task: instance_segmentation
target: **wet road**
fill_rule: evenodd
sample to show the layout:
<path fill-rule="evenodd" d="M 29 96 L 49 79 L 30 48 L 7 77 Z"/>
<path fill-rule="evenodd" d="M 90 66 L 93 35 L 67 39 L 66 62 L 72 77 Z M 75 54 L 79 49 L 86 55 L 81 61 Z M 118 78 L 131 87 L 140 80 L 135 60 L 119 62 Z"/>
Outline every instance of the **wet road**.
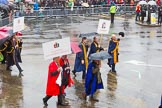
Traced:
<path fill-rule="evenodd" d="M 75 85 L 70 88 L 66 89 L 67 96 L 66 97 L 69 101 L 71 105 L 66 108 L 158 108 L 162 92 L 162 75 L 161 71 L 162 67 L 162 27 L 157 27 L 153 28 L 147 27 L 143 27 L 135 24 L 134 19 L 130 18 L 125 19 L 121 18 L 115 18 L 115 24 L 111 26 L 110 33 L 117 33 L 121 31 L 125 32 L 125 37 L 121 39 L 120 44 L 120 53 L 119 58 L 120 62 L 116 65 L 117 75 L 109 72 L 110 68 L 106 64 L 107 60 L 102 61 L 101 73 L 104 85 L 104 89 L 97 92 L 96 95 L 100 102 L 92 102 L 87 100 L 87 102 L 82 100 L 82 93 L 84 89 L 83 83 L 81 79 L 81 73 L 77 73 L 77 77 L 74 79 Z M 27 27 L 23 33 L 24 34 L 23 39 L 24 43 L 22 55 L 23 62 L 21 65 L 24 71 L 23 72 L 24 76 L 22 77 L 18 76 L 18 71 L 16 67 L 13 67 L 13 71 L 11 73 L 4 70 L 6 66 L 0 65 L 0 108 L 43 108 L 42 99 L 45 95 L 48 65 L 50 61 L 45 61 L 43 57 L 43 53 L 41 44 L 50 40 L 69 36 L 72 37 L 72 41 L 77 41 L 81 40 L 78 37 L 79 33 L 84 33 L 95 32 L 97 29 L 98 21 L 95 17 L 86 19 L 83 17 L 74 17 L 74 18 L 39 20 L 35 20 L 31 22 L 27 20 Z M 57 97 L 54 97 L 49 100 L 48 104 L 49 104 L 48 108 L 56 108 Z M 106 48 L 108 44 L 108 40 L 110 39 L 110 35 L 108 36 L 103 36 L 102 41 L 102 46 Z M 75 54 L 69 55 L 71 65 L 72 70 L 73 68 Z M 89 40 L 93 39 L 89 36 Z"/>

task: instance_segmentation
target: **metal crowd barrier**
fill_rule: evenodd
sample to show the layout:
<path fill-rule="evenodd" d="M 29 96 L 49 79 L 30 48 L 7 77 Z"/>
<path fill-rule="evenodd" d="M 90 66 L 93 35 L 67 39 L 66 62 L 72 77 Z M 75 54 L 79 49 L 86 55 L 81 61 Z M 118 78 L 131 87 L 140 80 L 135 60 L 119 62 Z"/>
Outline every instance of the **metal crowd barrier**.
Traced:
<path fill-rule="evenodd" d="M 105 14 L 109 14 L 109 12 L 110 6 L 103 6 L 97 5 L 99 6 L 88 7 L 84 7 L 78 6 L 73 8 L 73 10 L 70 9 L 72 8 L 61 8 L 63 7 L 58 8 L 58 7 L 56 8 L 52 7 L 54 8 L 47 7 L 41 10 L 42 9 L 35 11 L 37 10 L 33 11 L 29 10 L 28 11 L 24 10 L 18 10 L 14 13 L 13 17 L 18 17 L 23 16 L 27 18 L 31 18 L 44 17 L 58 17 L 69 16 L 86 15 L 92 15 Z M 135 13 L 135 6 L 125 5 L 117 5 L 117 12 L 116 14 L 133 13 Z M 9 17 L 7 18 L 2 19 L 0 16 L 0 27 L 8 25 L 11 25 L 12 23 L 12 21 L 9 21 Z"/>
<path fill-rule="evenodd" d="M 0 17 L 0 27 L 4 26 L 8 26 L 12 25 L 12 20 L 11 22 L 9 17 L 6 18 L 2 19 Z"/>
<path fill-rule="evenodd" d="M 96 7 L 74 7 L 72 11 L 71 8 L 48 8 L 40 10 L 28 11 L 24 10 L 18 11 L 15 12 L 15 17 L 25 16 L 26 17 L 56 17 L 69 16 L 84 15 L 92 15 L 105 14 L 109 14 L 109 11 L 110 7 L 105 7 L 100 6 Z M 135 6 L 128 6 L 120 5 L 117 10 L 117 14 L 130 13 L 134 13 L 135 11 Z"/>

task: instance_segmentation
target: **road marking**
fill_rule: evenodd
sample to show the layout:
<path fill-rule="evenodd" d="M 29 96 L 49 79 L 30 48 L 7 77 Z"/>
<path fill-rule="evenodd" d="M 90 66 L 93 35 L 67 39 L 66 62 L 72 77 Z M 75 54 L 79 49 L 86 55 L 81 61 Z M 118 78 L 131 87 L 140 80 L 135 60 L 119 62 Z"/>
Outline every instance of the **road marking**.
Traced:
<path fill-rule="evenodd" d="M 141 61 L 133 60 L 129 60 L 131 61 L 127 61 L 123 63 L 138 65 L 141 66 L 153 67 L 162 68 L 162 65 L 159 65 L 147 64 Z"/>
<path fill-rule="evenodd" d="M 137 73 L 138 73 L 138 78 L 141 79 L 141 72 L 136 70 L 130 70 Z"/>

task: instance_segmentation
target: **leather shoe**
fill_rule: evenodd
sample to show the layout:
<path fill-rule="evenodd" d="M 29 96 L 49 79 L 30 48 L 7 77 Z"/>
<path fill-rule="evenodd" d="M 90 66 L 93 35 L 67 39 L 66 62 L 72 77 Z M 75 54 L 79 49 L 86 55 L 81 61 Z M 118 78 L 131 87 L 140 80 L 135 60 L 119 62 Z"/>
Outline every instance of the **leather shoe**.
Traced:
<path fill-rule="evenodd" d="M 43 102 L 44 106 L 48 106 L 47 101 L 46 103 L 45 98 L 43 98 Z"/>
<path fill-rule="evenodd" d="M 64 106 L 68 106 L 70 104 L 66 103 L 57 103 L 57 105 Z"/>
<path fill-rule="evenodd" d="M 75 77 L 76 77 L 76 73 L 73 69 L 72 72 L 74 76 Z"/>

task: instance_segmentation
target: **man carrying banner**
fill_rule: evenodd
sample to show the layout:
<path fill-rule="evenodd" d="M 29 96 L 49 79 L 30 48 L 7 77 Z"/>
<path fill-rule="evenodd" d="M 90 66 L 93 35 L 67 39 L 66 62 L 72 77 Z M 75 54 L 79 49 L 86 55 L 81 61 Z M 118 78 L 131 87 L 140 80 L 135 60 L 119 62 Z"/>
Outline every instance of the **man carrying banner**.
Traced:
<path fill-rule="evenodd" d="M 88 61 L 87 52 L 88 50 L 87 39 L 88 38 L 84 37 L 83 36 L 82 41 L 79 45 L 79 46 L 82 51 L 77 53 L 76 56 L 75 60 L 74 69 L 72 72 L 73 72 L 74 76 L 76 76 L 76 72 L 78 72 L 83 71 L 82 78 L 83 79 L 85 79 L 86 72 L 88 65 Z"/>
<path fill-rule="evenodd" d="M 54 59 L 53 57 L 53 60 L 50 64 L 48 70 L 48 75 L 47 84 L 46 91 L 46 95 L 43 99 L 43 102 L 45 106 L 48 106 L 47 101 L 53 96 L 58 96 L 58 103 L 56 104 L 64 106 L 67 104 L 64 104 L 62 98 L 63 90 L 60 90 L 60 87 L 56 82 L 58 78 L 61 71 L 61 68 L 59 66 L 59 57 L 55 57 Z M 62 94 L 59 92 L 62 91 Z"/>

